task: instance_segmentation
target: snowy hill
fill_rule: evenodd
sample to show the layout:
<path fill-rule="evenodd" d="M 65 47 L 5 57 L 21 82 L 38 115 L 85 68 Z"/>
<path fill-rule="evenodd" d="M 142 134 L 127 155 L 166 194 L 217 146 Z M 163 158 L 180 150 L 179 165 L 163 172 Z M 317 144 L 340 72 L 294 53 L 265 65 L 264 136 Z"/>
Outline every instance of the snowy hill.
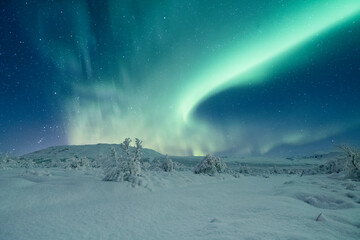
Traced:
<path fill-rule="evenodd" d="M 51 147 L 21 156 L 20 159 L 29 160 L 36 162 L 52 161 L 61 160 L 67 160 L 75 157 L 82 158 L 87 158 L 90 160 L 96 160 L 102 156 L 106 156 L 110 154 L 111 147 L 114 147 L 118 153 L 122 152 L 120 144 L 97 144 L 95 145 L 77 145 L 59 146 L 55 146 Z M 151 149 L 146 149 L 146 147 L 143 151 L 142 159 L 150 159 L 163 158 L 163 155 Z"/>
<path fill-rule="evenodd" d="M 335 159 L 342 154 L 338 152 L 330 152 L 332 153 L 318 154 L 310 156 L 282 157 L 254 156 L 219 156 L 226 163 L 228 167 L 235 170 L 245 166 L 261 170 L 276 167 L 281 168 L 302 170 L 317 167 L 331 159 Z M 63 161 L 70 160 L 74 158 L 86 158 L 93 161 L 110 155 L 110 150 L 113 146 L 117 153 L 121 154 L 122 150 L 119 144 L 98 144 L 94 145 L 78 145 L 56 146 L 51 147 L 21 156 L 19 160 L 31 161 L 37 163 Z M 203 156 L 171 156 L 171 159 L 189 168 L 192 168 L 204 158 Z M 150 162 L 154 160 L 163 160 L 165 156 L 151 149 L 144 148 L 143 150 L 142 161 Z"/>

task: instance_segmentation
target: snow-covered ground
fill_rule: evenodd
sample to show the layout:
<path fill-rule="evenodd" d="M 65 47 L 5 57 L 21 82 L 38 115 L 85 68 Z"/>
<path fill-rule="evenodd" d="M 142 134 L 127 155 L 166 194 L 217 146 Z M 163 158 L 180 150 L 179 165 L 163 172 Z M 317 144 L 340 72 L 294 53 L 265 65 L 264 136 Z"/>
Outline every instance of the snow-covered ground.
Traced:
<path fill-rule="evenodd" d="M 342 179 L 340 175 L 315 174 L 317 175 L 283 174 L 260 176 L 240 175 L 236 178 L 228 174 L 221 174 L 213 177 L 205 175 L 197 175 L 190 171 L 175 171 L 171 172 L 151 171 L 145 172 L 141 186 L 132 187 L 128 182 L 102 182 L 103 175 L 99 168 L 87 171 L 67 170 L 59 168 L 37 168 L 31 169 L 20 168 L 0 170 L 0 239 L 4 240 L 111 239 L 242 239 L 327 239 L 360 239 L 360 182 Z"/>

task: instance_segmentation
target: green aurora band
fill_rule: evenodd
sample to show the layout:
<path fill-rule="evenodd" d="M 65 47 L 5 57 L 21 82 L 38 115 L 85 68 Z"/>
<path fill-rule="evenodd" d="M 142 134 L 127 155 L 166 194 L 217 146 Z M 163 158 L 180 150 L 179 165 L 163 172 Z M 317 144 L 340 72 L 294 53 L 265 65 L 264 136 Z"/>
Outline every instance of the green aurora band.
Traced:
<path fill-rule="evenodd" d="M 229 147 L 229 139 L 233 139 L 237 143 L 243 143 L 238 153 L 249 153 L 254 152 L 265 153 L 282 144 L 301 144 L 314 142 L 349 129 L 358 123 L 339 125 L 326 124 L 316 132 L 309 129 L 279 129 L 275 135 L 267 129 L 259 129 L 255 123 L 244 125 L 234 122 L 229 125 L 230 136 L 215 128 L 204 120 L 195 118 L 193 114 L 199 104 L 215 94 L 232 87 L 259 84 L 267 80 L 267 76 L 271 71 L 271 64 L 282 64 L 282 61 L 297 61 L 289 59 L 293 50 L 315 37 L 341 24 L 360 13 L 360 0 L 337 0 L 319 1 L 292 1 L 286 4 L 264 3 L 268 8 L 261 10 L 249 1 L 243 1 L 243 6 L 250 5 L 243 11 L 255 13 L 253 17 L 239 16 L 239 22 L 231 24 L 222 19 L 212 19 L 213 15 L 203 12 L 197 17 L 176 6 L 176 1 L 162 2 L 153 6 L 144 3 L 141 7 L 146 8 L 138 17 L 127 13 L 120 1 L 108 1 L 108 36 L 98 36 L 97 43 L 101 41 L 106 42 L 113 47 L 91 50 L 93 46 L 88 40 L 96 38 L 92 27 L 95 20 L 89 18 L 87 2 L 77 1 L 78 10 L 71 30 L 76 34 L 77 47 L 57 41 L 48 47 L 42 47 L 43 54 L 62 66 L 64 73 L 84 79 L 71 85 L 72 93 L 67 100 L 68 143 L 73 144 L 120 143 L 125 137 L 142 139 L 147 147 L 173 155 L 192 154 L 196 155 L 224 150 Z M 207 33 L 212 39 L 207 45 L 203 41 L 207 36 L 196 37 L 190 28 L 194 20 L 203 21 L 197 26 L 216 29 Z M 116 45 L 120 45 L 123 34 L 127 34 L 133 45 L 128 53 L 121 52 Z M 256 145 L 246 144 L 246 136 L 252 131 L 265 133 Z M 112 63 L 103 65 L 100 60 L 93 57 L 102 55 Z M 119 29 L 124 29 L 124 20 L 128 21 L 129 27 L 119 34 Z M 192 1 L 194 9 L 201 11 L 201 6 L 196 6 L 197 1 Z M 252 25 L 251 19 L 258 19 L 257 27 Z M 175 38 L 167 37 L 166 31 L 175 34 Z M 143 26 L 137 26 L 141 18 Z M 295 62 L 299 66 L 307 63 Z M 182 27 L 179 19 L 185 22 Z M 96 56 L 90 51 L 97 51 Z M 207 3 L 199 1 L 199 5 Z M 209 14 L 208 20 L 204 15 Z"/>
<path fill-rule="evenodd" d="M 249 79 L 253 82 L 260 83 L 266 80 L 266 69 L 261 69 L 255 68 L 267 63 L 278 56 L 288 51 L 309 39 L 315 35 L 320 34 L 333 26 L 333 25 L 345 20 L 355 14 L 359 13 L 360 3 L 357 1 L 335 1 L 324 4 L 324 1 L 314 1 L 311 5 L 303 9 L 293 9 L 289 11 L 286 19 L 292 21 L 273 23 L 269 26 L 268 35 L 263 35 L 260 37 L 254 37 L 246 41 L 231 48 L 226 55 L 220 57 L 221 62 L 217 61 L 209 66 L 195 79 L 190 80 L 195 84 L 191 85 L 184 95 L 185 99 L 181 101 L 179 110 L 182 114 L 185 122 L 189 120 L 191 113 L 200 102 L 214 94 L 236 85 L 243 85 L 247 84 Z M 254 68 L 262 73 L 252 72 Z M 248 75 L 242 78 L 241 74 Z M 274 28 L 276 24 L 276 30 L 269 30 Z M 249 78 L 248 73 L 254 77 Z"/>

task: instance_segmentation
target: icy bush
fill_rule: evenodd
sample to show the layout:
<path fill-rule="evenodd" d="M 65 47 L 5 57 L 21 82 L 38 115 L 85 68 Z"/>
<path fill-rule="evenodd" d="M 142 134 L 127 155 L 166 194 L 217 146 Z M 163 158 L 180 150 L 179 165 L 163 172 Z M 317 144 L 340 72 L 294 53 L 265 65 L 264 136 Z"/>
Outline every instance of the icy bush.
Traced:
<path fill-rule="evenodd" d="M 278 168 L 278 167 L 274 165 L 271 172 L 273 174 L 282 174 L 283 172 L 284 171 Z"/>
<path fill-rule="evenodd" d="M 0 169 L 5 169 L 9 168 L 9 163 L 10 159 L 8 154 L 7 153 L 3 154 L 5 153 L 0 153 Z"/>
<path fill-rule="evenodd" d="M 325 164 L 320 166 L 320 170 L 324 171 L 326 173 L 338 173 L 343 172 L 347 178 L 358 179 L 360 179 L 360 151 L 346 145 L 341 145 L 337 147 L 342 151 L 343 155 L 343 156 L 338 158 L 329 160 Z"/>
<path fill-rule="evenodd" d="M 34 163 L 32 160 L 20 159 L 17 159 L 13 161 L 17 161 L 16 162 L 17 167 L 30 169 L 33 168 L 35 164 Z"/>
<path fill-rule="evenodd" d="M 67 160 L 65 164 L 65 168 L 69 169 L 84 170 L 88 168 L 92 167 L 92 165 L 89 159 L 85 157 L 81 158 L 80 159 L 77 155 L 69 160 Z"/>
<path fill-rule="evenodd" d="M 195 167 L 194 172 L 197 174 L 203 173 L 202 174 L 214 175 L 218 173 L 222 173 L 226 171 L 227 167 L 226 165 L 221 159 L 210 154 L 204 158 L 202 162 L 201 162 Z"/>
<path fill-rule="evenodd" d="M 340 145 L 342 146 L 338 146 L 345 156 L 345 162 L 344 167 L 345 165 L 344 171 L 346 175 L 346 177 L 356 179 L 360 179 L 360 151 L 352 147 L 351 147 L 344 145 Z"/>
<path fill-rule="evenodd" d="M 180 171 L 189 171 L 192 169 L 188 167 L 187 167 L 184 165 L 178 162 L 174 161 L 173 162 L 173 170 Z"/>
<path fill-rule="evenodd" d="M 174 163 L 168 156 L 167 154 L 164 163 L 163 161 L 162 167 L 165 172 L 169 172 L 173 171 L 174 167 Z"/>
<path fill-rule="evenodd" d="M 136 139 L 135 144 L 135 148 L 131 149 L 130 144 L 131 140 L 127 137 L 121 145 L 122 151 L 123 149 L 123 154 L 119 156 L 116 151 L 115 148 L 111 148 L 111 153 L 109 157 L 105 159 L 103 166 L 105 176 L 103 180 L 106 181 L 117 181 L 119 182 L 124 181 L 128 181 L 134 183 L 138 182 L 138 176 L 140 176 L 141 170 L 140 157 L 141 159 L 142 142 L 138 139 Z"/>
<path fill-rule="evenodd" d="M 239 173 L 245 174 L 249 174 L 249 170 L 247 166 L 248 165 L 242 164 L 239 170 Z"/>
<path fill-rule="evenodd" d="M 336 158 L 334 159 L 328 160 L 325 164 L 321 165 L 320 166 L 320 170 L 324 172 L 325 173 L 329 174 L 334 173 L 338 173 L 342 172 L 345 168 L 346 160 L 345 158 Z"/>
<path fill-rule="evenodd" d="M 8 153 L 4 154 L 0 153 L 0 169 L 19 168 L 31 168 L 33 167 L 33 163 L 32 161 L 14 157 L 10 157 Z"/>
<path fill-rule="evenodd" d="M 151 165 L 151 163 L 147 161 L 145 162 L 141 162 L 141 170 L 144 171 L 148 171 L 150 169 Z"/>
<path fill-rule="evenodd" d="M 191 170 L 191 168 L 186 167 L 182 164 L 171 159 L 167 157 L 167 159 L 165 156 L 165 159 L 161 158 L 162 159 L 153 159 L 152 161 L 146 162 L 142 162 L 142 169 L 144 169 L 147 171 L 164 171 L 168 172 L 173 171 L 187 171 Z"/>

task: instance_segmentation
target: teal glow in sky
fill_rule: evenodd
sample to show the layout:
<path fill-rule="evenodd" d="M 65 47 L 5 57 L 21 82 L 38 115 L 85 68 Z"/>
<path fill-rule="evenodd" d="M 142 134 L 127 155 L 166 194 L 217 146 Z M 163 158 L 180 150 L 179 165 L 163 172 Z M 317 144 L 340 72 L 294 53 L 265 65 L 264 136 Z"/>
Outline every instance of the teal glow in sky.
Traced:
<path fill-rule="evenodd" d="M 356 0 L 270 1 L 207 1 L 203 0 L 167 1 L 90 1 L 81 0 L 72 2 L 54 2 L 42 1 L 26 4 L 19 16 L 22 28 L 32 30 L 27 33 L 27 38 L 42 60 L 57 70 L 51 70 L 50 77 L 42 80 L 51 82 L 50 92 L 56 93 L 56 106 L 50 108 L 55 117 L 62 122 L 67 144 L 119 143 L 126 137 L 143 139 L 145 147 L 173 155 L 204 154 L 211 152 L 237 154 L 264 154 L 278 149 L 296 147 L 319 143 L 325 144 L 346 139 L 348 132 L 360 127 L 360 113 L 348 103 L 360 101 L 354 94 L 360 86 L 353 80 L 360 76 L 357 51 L 359 51 L 360 1 Z M 21 9 L 14 2 L 13 9 Z"/>
<path fill-rule="evenodd" d="M 74 98 L 67 103 L 69 107 L 69 119 L 68 138 L 70 144 L 83 144 L 103 142 L 115 143 L 126 137 L 143 139 L 147 146 L 164 153 L 177 154 L 202 154 L 226 149 L 226 135 L 209 125 L 206 121 L 192 118 L 191 113 L 198 104 L 209 96 L 237 84 L 245 84 L 249 81 L 261 83 L 266 80 L 266 66 L 261 67 L 273 59 L 305 41 L 329 29 L 335 24 L 340 24 L 360 11 L 359 1 L 325 1 L 298 2 L 291 5 L 275 4 L 267 9 L 259 10 L 260 5 L 247 6 L 243 3 L 239 7 L 243 12 L 224 22 L 228 28 L 225 32 L 218 24 L 214 26 L 214 31 L 219 31 L 208 39 L 201 38 L 197 41 L 204 41 L 204 48 L 196 50 L 202 43 L 193 43 L 196 39 L 192 30 L 179 30 L 179 42 L 175 44 L 169 35 L 177 33 L 179 25 L 191 26 L 181 18 L 194 17 L 196 21 L 202 21 L 197 18 L 212 17 L 205 9 L 184 9 L 184 14 L 176 14 L 171 3 L 151 6 L 153 13 L 143 10 L 137 18 L 132 11 L 122 13 L 122 5 L 116 1 L 109 1 L 109 35 L 119 35 L 112 38 L 112 45 L 121 42 L 122 34 L 130 34 L 133 46 L 128 54 L 104 52 L 119 63 L 119 66 L 112 66 L 108 74 L 99 74 L 97 82 L 91 84 L 87 83 L 74 85 Z M 300 132 L 295 129 L 288 129 L 271 140 L 265 141 L 254 149 L 250 146 L 242 150 L 246 152 L 258 151 L 265 153 L 280 144 L 299 144 L 318 140 L 344 130 L 346 126 L 326 127 L 310 135 L 311 129 Z M 79 25 L 75 32 L 80 33 L 80 41 L 84 42 L 82 47 L 75 49 L 82 52 L 82 63 L 77 60 L 76 52 L 69 52 L 74 54 L 70 62 L 84 66 L 72 66 L 76 70 L 83 68 L 87 78 L 94 78 L 93 74 L 91 54 L 91 44 L 86 42 L 94 36 L 91 24 L 93 19 L 86 14 L 86 6 L 80 6 Z M 254 12 L 261 28 L 257 29 L 247 28 L 247 17 L 248 12 Z M 239 132 L 238 138 L 242 138 L 242 131 L 250 126 L 240 126 L 233 122 L 229 127 Z M 212 27 L 212 22 L 206 23 L 204 18 L 199 30 Z M 124 30 L 124 17 L 131 26 Z M 188 51 L 198 52 L 204 56 L 198 57 Z M 191 10 L 204 12 L 192 15 Z M 162 16 L 157 10 L 163 9 Z M 245 25 L 232 28 L 236 24 Z M 141 16 L 144 22 L 139 24 Z M 157 44 L 159 49 L 157 55 L 156 48 Z M 105 44 L 106 39 L 99 43 Z M 59 54 L 60 49 L 54 53 Z"/>

